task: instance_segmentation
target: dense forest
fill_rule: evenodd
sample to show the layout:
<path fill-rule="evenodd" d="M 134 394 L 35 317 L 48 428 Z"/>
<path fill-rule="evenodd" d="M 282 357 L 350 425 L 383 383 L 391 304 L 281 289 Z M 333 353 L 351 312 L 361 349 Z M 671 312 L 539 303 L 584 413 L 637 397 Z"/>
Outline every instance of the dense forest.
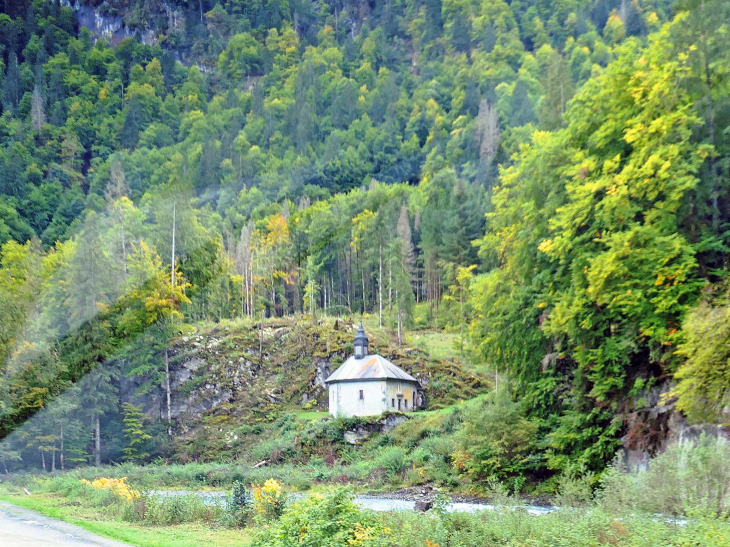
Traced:
<path fill-rule="evenodd" d="M 575 463 L 599 471 L 621 446 L 649 446 L 660 441 L 667 425 L 646 419 L 653 405 L 672 404 L 692 421 L 726 422 L 729 390 L 727 273 L 730 116 L 730 5 L 720 0 L 480 0 L 398 0 L 359 2 L 103 2 L 97 8 L 154 39 L 127 38 L 113 44 L 79 27 L 73 8 L 56 1 L 3 1 L 0 8 L 0 436 L 7 436 L 42 408 L 54 417 L 0 448 L 4 460 L 39 461 L 74 436 L 80 462 L 92 453 L 99 463 L 101 430 L 133 429 L 139 410 L 120 411 L 117 387 L 124 377 L 141 377 L 159 389 L 164 380 L 166 343 L 194 323 L 249 317 L 252 321 L 303 313 L 313 316 L 373 314 L 401 340 L 409 328 L 437 328 L 459 333 L 462 350 L 507 381 L 511 395 L 538 430 L 544 456 L 537 466 L 557 471 Z M 49 403 L 67 389 L 78 390 L 79 421 L 62 424 L 70 409 Z M 94 370 L 92 387 L 77 382 Z"/>

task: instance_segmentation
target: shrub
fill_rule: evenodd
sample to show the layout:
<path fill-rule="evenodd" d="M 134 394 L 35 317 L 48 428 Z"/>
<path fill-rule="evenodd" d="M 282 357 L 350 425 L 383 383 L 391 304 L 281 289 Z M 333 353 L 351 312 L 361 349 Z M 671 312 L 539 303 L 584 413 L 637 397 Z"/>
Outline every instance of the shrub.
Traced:
<path fill-rule="evenodd" d="M 252 502 L 250 493 L 243 482 L 238 481 L 234 482 L 232 492 L 229 498 L 226 514 L 224 518 L 230 525 L 240 527 L 245 526 L 251 515 Z"/>
<path fill-rule="evenodd" d="M 494 397 L 480 402 L 469 409 L 465 414 L 463 424 L 457 432 L 456 437 L 458 448 L 453 455 L 453 465 L 460 471 L 479 481 L 493 477 L 505 479 L 520 475 L 536 466 L 532 454 L 536 449 L 537 424 L 526 419 L 519 404 L 511 401 L 507 392 L 501 391 Z"/>
<path fill-rule="evenodd" d="M 268 479 L 263 485 L 259 486 L 252 485 L 254 504 L 254 508 L 257 514 L 266 519 L 276 518 L 282 515 L 286 500 L 286 496 L 283 492 L 281 484 L 274 479 Z"/>
<path fill-rule="evenodd" d="M 91 482 L 85 479 L 81 479 L 81 483 L 91 486 L 93 488 L 101 490 L 110 490 L 120 498 L 127 501 L 131 501 L 140 496 L 139 492 L 133 489 L 126 483 L 127 477 L 123 477 L 118 479 L 110 478 L 98 478 Z"/>
<path fill-rule="evenodd" d="M 595 475 L 591 472 L 586 472 L 585 469 L 577 469 L 573 467 L 567 467 L 557 479 L 557 493 L 555 497 L 555 502 L 558 506 L 565 507 L 577 507 L 587 505 L 593 498 L 593 486 L 595 482 Z"/>
<path fill-rule="evenodd" d="M 244 483 L 238 481 L 234 482 L 232 492 L 229 501 L 229 506 L 241 509 L 249 507 L 251 503 L 251 495 Z"/>
<path fill-rule="evenodd" d="M 206 474 L 206 484 L 213 486 L 223 486 L 231 483 L 230 474 L 229 470 L 225 468 L 220 468 L 211 470 Z"/>
<path fill-rule="evenodd" d="M 384 530 L 370 513 L 362 512 L 354 502 L 352 496 L 343 488 L 337 488 L 324 493 L 313 494 L 306 499 L 289 506 L 276 524 L 253 536 L 250 546 L 291 547 L 311 546 L 324 547 L 361 547 L 375 544 L 376 539 L 384 534 Z"/>
<path fill-rule="evenodd" d="M 377 461 L 379 466 L 385 469 L 386 474 L 390 480 L 391 479 L 403 472 L 407 465 L 407 454 L 403 448 L 395 446 L 391 446 L 382 450 L 381 454 Z"/>

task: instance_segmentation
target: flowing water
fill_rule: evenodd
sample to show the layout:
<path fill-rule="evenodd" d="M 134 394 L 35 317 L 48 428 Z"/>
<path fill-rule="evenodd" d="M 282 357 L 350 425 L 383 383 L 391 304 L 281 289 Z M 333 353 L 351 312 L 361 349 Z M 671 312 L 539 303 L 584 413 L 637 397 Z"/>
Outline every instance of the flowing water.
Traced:
<path fill-rule="evenodd" d="M 400 511 L 415 510 L 415 501 L 374 495 L 356 495 L 354 501 L 363 508 L 378 511 Z M 178 496 L 194 494 L 202 498 L 208 503 L 225 503 L 228 493 L 219 491 L 195 492 L 197 491 L 152 491 L 151 495 L 164 496 Z M 486 503 L 466 502 L 452 502 L 445 507 L 448 512 L 467 512 L 472 513 L 480 511 L 490 511 L 498 507 Z M 543 515 L 554 511 L 558 508 L 550 506 L 523 505 L 517 506 L 532 515 Z M 296 499 L 304 497 L 308 494 L 294 493 L 289 496 Z"/>

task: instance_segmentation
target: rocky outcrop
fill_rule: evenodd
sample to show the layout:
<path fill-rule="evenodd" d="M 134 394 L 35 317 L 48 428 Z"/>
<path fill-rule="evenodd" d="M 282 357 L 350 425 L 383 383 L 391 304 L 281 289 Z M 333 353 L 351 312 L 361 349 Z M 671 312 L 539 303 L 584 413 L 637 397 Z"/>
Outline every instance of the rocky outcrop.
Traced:
<path fill-rule="evenodd" d="M 686 442 L 695 440 L 704 434 L 713 437 L 730 438 L 730 429 L 716 424 L 705 424 L 689 425 L 683 415 L 674 408 L 674 404 L 666 401 L 666 395 L 673 387 L 668 381 L 643 393 L 634 399 L 634 403 L 638 408 L 625 415 L 627 433 L 622 437 L 623 447 L 618 456 L 619 463 L 628 471 L 646 470 L 651 457 L 663 452 L 671 445 L 678 442 Z"/>
<path fill-rule="evenodd" d="M 180 336 L 168 347 L 171 393 L 171 415 L 176 439 L 194 438 L 203 434 L 217 435 L 227 427 L 244 424 L 248 426 L 276 419 L 281 413 L 298 407 L 310 411 L 327 411 L 329 401 L 325 380 L 352 351 L 352 323 L 342 327 L 341 321 L 302 321 L 295 318 L 269 319 L 264 327 L 262 352 L 260 348 L 261 332 L 258 325 L 244 322 L 228 326 L 213 326 Z M 436 404 L 450 404 L 452 399 L 469 398 L 480 392 L 484 380 L 450 362 L 431 359 L 427 354 L 412 350 L 402 354 L 384 338 L 377 347 L 392 355 L 422 382 L 420 407 L 424 405 L 426 396 Z M 167 419 L 167 399 L 164 380 L 164 356 L 161 351 L 154 358 L 159 366 L 155 373 L 157 386 L 148 377 L 123 379 L 122 401 L 133 402 L 142 407 L 149 417 L 163 420 Z M 403 414 L 387 414 L 375 421 L 363 419 L 343 433 L 348 443 L 357 444 L 374 433 L 388 432 L 407 419 Z"/>
<path fill-rule="evenodd" d="M 414 505 L 414 508 L 416 511 L 425 512 L 429 510 L 433 507 L 433 502 L 429 500 L 417 500 Z"/>
<path fill-rule="evenodd" d="M 343 433 L 344 440 L 353 446 L 361 443 L 375 433 L 386 433 L 403 423 L 408 419 L 406 415 L 397 413 L 388 413 L 378 420 L 374 422 L 368 421 L 362 421 L 355 427 Z"/>

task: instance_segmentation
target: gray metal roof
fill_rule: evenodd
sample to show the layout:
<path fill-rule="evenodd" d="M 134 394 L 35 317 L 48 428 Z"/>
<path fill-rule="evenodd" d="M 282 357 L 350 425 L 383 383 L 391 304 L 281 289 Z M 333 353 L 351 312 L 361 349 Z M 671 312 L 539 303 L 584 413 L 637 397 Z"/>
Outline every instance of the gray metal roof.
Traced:
<path fill-rule="evenodd" d="M 367 355 L 360 359 L 357 359 L 353 356 L 349 357 L 340 367 L 325 380 L 326 383 L 344 381 L 394 379 L 413 382 L 419 381 L 385 358 L 380 355 L 376 354 L 374 355 Z"/>

